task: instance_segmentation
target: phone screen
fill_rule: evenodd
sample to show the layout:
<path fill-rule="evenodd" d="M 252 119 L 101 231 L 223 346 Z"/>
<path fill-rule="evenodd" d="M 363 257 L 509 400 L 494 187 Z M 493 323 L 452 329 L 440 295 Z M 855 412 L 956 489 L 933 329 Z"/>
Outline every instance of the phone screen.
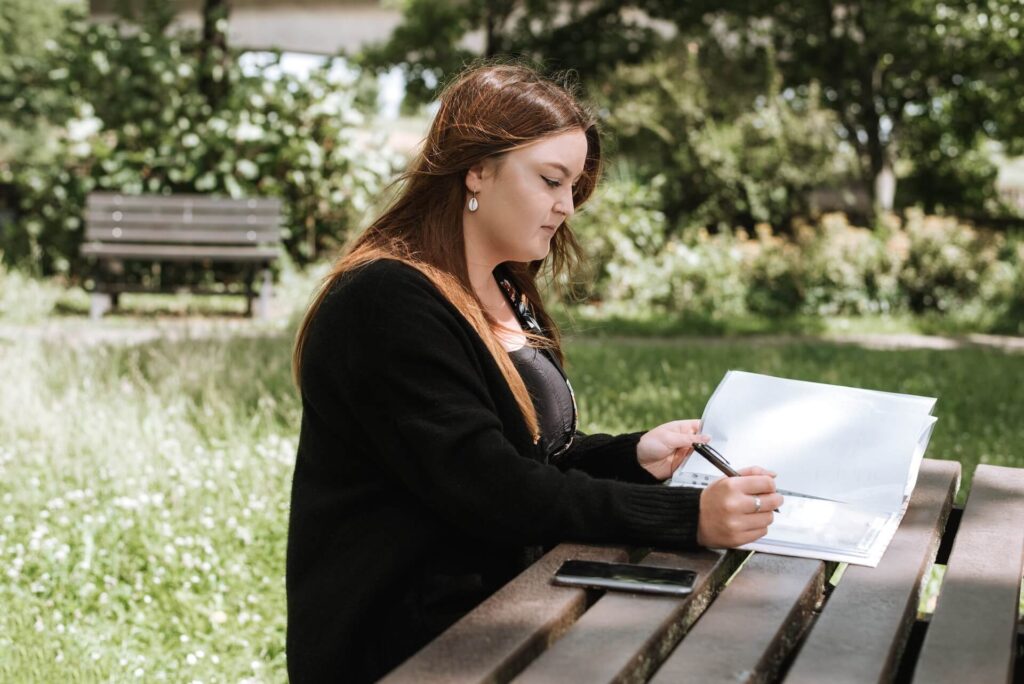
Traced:
<path fill-rule="evenodd" d="M 555 573 L 554 582 L 561 585 L 591 587 L 638 592 L 665 594 L 679 596 L 691 593 L 696 579 L 696 572 L 689 570 L 657 567 L 623 563 L 612 563 L 596 561 L 566 560 Z"/>

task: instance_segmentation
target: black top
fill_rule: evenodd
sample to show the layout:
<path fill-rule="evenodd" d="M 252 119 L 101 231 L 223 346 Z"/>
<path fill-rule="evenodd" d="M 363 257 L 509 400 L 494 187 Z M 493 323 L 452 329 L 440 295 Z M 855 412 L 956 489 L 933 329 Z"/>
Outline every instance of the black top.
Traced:
<path fill-rule="evenodd" d="M 549 356 L 550 352 L 526 345 L 509 353 L 532 398 L 537 414 L 540 427 L 540 444 L 547 463 L 564 453 L 570 445 L 574 432 L 575 412 L 573 402 L 566 382 Z"/>
<path fill-rule="evenodd" d="M 287 655 L 291 682 L 369 681 L 390 670 L 526 567 L 537 555 L 537 548 L 565 541 L 619 543 L 683 548 L 695 545 L 700 490 L 652 486 L 657 481 L 636 462 L 639 432 L 620 436 L 575 434 L 572 446 L 555 464 L 546 464 L 492 355 L 470 324 L 422 273 L 398 261 L 384 259 L 347 273 L 329 290 L 309 324 L 302 365 L 302 421 L 291 496 L 286 577 L 288 612 Z"/>
<path fill-rule="evenodd" d="M 541 448 L 548 462 L 561 456 L 570 448 L 577 425 L 577 410 L 572 387 L 552 352 L 547 349 L 538 349 L 527 344 L 520 348 L 509 352 L 510 357 L 521 375 L 535 406 L 541 431 Z M 543 334 L 542 328 L 534 315 L 531 304 L 499 267 L 495 272 L 495 277 L 505 294 L 522 327 L 532 332 Z"/>

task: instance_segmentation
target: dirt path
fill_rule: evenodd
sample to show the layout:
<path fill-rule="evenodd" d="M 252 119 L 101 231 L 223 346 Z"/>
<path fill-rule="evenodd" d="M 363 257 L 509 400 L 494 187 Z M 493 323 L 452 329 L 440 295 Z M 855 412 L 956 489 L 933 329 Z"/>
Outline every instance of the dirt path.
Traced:
<path fill-rule="evenodd" d="M 233 337 L 254 337 L 285 335 L 287 324 L 286 320 L 258 321 L 239 316 L 205 316 L 173 316 L 139 319 L 111 317 L 95 322 L 85 318 L 54 318 L 37 324 L 11 324 L 0 321 L 0 341 L 13 342 L 39 341 L 61 343 L 77 347 L 85 347 L 101 344 L 141 344 L 159 340 L 179 341 L 193 339 L 225 339 Z"/>
<path fill-rule="evenodd" d="M 74 346 L 89 346 L 99 344 L 140 344 L 156 340 L 219 339 L 242 336 L 249 337 L 291 335 L 287 321 L 282 318 L 265 321 L 258 321 L 240 316 L 173 316 L 146 318 L 111 317 L 95 322 L 79 317 L 53 318 L 37 324 L 16 324 L 0 321 L 0 342 L 43 341 L 64 343 Z M 711 344 L 775 346 L 821 341 L 849 344 L 871 349 L 926 349 L 949 350 L 970 347 L 991 348 L 1013 353 L 1024 353 L 1024 337 L 977 334 L 946 336 L 901 333 L 894 334 L 757 335 L 720 337 L 714 336 L 692 336 L 665 338 L 626 336 L 591 337 L 566 335 L 566 339 L 585 344 L 606 341 L 658 345 L 673 344 L 698 346 Z"/>
<path fill-rule="evenodd" d="M 943 336 L 903 333 L 881 333 L 877 334 L 832 334 L 810 335 L 779 334 L 720 336 L 639 337 L 633 336 L 610 336 L 588 337 L 566 335 L 566 339 L 584 343 L 597 343 L 601 341 L 626 342 L 634 344 L 669 345 L 737 345 L 782 346 L 810 342 L 831 342 L 881 350 L 916 349 L 956 350 L 969 347 L 998 349 L 1010 353 L 1024 353 L 1024 337 L 978 334 L 971 334 L 960 336 Z"/>

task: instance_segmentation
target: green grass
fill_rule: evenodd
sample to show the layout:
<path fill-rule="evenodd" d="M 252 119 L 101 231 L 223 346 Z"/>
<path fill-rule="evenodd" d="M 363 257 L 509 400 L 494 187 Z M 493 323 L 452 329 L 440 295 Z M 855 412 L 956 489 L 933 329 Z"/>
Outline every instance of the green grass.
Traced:
<path fill-rule="evenodd" d="M 162 341 L 131 346 L 76 346 L 0 341 L 0 573 L 0 681 L 35 682 L 149 681 L 274 682 L 285 680 L 284 562 L 289 488 L 301 408 L 289 380 L 290 338 L 281 334 L 247 339 Z M 950 351 L 878 351 L 803 341 L 763 347 L 751 340 L 658 339 L 619 341 L 579 338 L 568 341 L 569 371 L 578 394 L 584 431 L 625 431 L 645 428 L 675 418 L 697 416 L 725 371 L 733 368 L 803 379 L 938 396 L 938 423 L 927 455 L 961 461 L 968 475 L 977 462 L 1024 466 L 1023 356 L 973 348 Z"/>
<path fill-rule="evenodd" d="M 704 317 L 692 313 L 668 314 L 657 312 L 638 312 L 629 316 L 585 313 L 581 308 L 568 308 L 555 305 L 550 312 L 562 330 L 571 330 L 594 337 L 636 336 L 651 337 L 675 337 L 714 336 L 741 337 L 770 334 L 819 336 L 853 334 L 922 334 L 959 336 L 979 332 L 978 325 L 969 321 L 963 321 L 954 316 L 934 313 L 914 315 L 907 313 L 862 315 L 858 316 L 824 316 L 796 315 L 785 317 L 769 317 L 750 314 L 736 317 Z M 1024 324 L 1010 323 L 1005 326 L 997 326 L 984 332 L 1015 335 L 1024 334 Z"/>

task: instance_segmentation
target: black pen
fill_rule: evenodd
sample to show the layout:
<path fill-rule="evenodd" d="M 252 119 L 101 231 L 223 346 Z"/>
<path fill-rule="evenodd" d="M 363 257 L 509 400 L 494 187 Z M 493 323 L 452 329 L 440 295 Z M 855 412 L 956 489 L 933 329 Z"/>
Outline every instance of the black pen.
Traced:
<path fill-rule="evenodd" d="M 724 474 L 729 477 L 737 477 L 741 474 L 733 468 L 726 458 L 711 446 L 703 443 L 693 443 L 693 449 Z M 838 500 L 779 489 L 775 491 L 784 496 L 793 496 L 802 498 L 835 502 L 836 503 L 845 503 Z M 777 508 L 774 512 L 779 512 Z"/>
<path fill-rule="evenodd" d="M 734 469 L 724 457 L 712 447 L 703 443 L 693 443 L 693 449 L 728 477 L 739 477 L 740 473 Z M 776 508 L 774 512 L 778 513 L 780 511 Z"/>

